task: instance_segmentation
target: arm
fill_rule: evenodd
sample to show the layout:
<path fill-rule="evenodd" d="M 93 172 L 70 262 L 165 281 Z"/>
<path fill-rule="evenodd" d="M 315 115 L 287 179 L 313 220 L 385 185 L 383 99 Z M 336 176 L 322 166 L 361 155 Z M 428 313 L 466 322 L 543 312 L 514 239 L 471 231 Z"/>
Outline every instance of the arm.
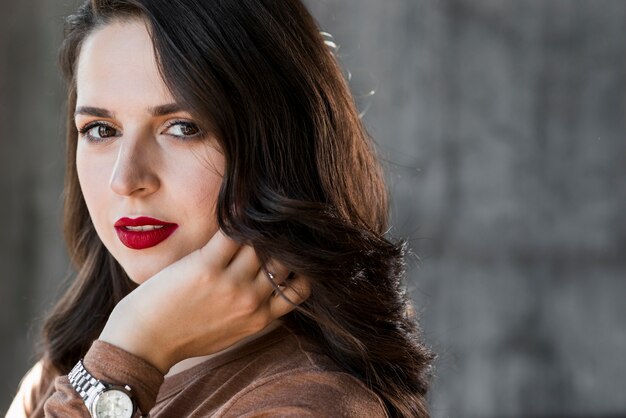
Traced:
<path fill-rule="evenodd" d="M 239 245 L 219 231 L 206 245 L 167 267 L 145 282 L 119 302 L 111 314 L 99 338 L 90 349 L 84 360 L 85 369 L 95 378 L 110 384 L 129 385 L 142 414 L 147 414 L 153 405 L 164 374 L 175 364 L 183 359 L 216 353 L 261 330 L 275 319 L 289 312 L 308 295 L 308 285 L 304 278 L 297 277 L 286 283 L 283 292 L 292 302 L 273 294 L 276 285 L 267 279 L 264 268 L 252 247 Z M 65 376 L 55 380 L 56 392 L 45 405 L 46 417 L 89 417 L 88 410 Z M 277 265 L 272 270 L 282 283 L 289 273 Z"/>
<path fill-rule="evenodd" d="M 116 384 L 128 384 L 131 388 L 141 413 L 147 414 L 154 405 L 159 388 L 163 381 L 163 374 L 157 369 L 144 360 L 110 344 L 96 340 L 84 358 L 84 366 L 95 378 Z M 89 418 L 90 416 L 82 400 L 70 384 L 66 375 L 56 378 L 55 385 L 56 392 L 48 399 L 45 405 L 45 417 L 82 417 Z"/>
<path fill-rule="evenodd" d="M 10 406 L 5 418 L 28 418 L 28 411 L 32 411 L 33 403 L 32 395 L 37 388 L 41 381 L 43 368 L 42 365 L 42 361 L 39 361 L 29 370 L 20 383 L 18 391 Z"/>

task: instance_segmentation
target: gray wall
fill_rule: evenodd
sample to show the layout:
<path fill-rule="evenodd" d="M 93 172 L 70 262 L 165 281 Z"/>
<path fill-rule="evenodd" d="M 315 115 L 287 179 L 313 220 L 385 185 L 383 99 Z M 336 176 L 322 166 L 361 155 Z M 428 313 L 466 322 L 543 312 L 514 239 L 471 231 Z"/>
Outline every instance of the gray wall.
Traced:
<path fill-rule="evenodd" d="M 60 280 L 67 274 L 68 270 L 60 229 L 60 216 L 63 169 L 63 127 L 64 121 L 62 87 L 56 69 L 56 51 L 61 39 L 61 23 L 67 7 L 61 1 L 40 0 L 0 1 L 0 219 L 3 224 L 0 240 L 0 386 L 0 415 L 7 408 L 20 378 L 35 360 L 33 353 L 41 318 L 58 293 Z"/>
<path fill-rule="evenodd" d="M 339 56 L 353 75 L 352 86 L 359 96 L 375 86 L 376 96 L 358 101 L 367 112 L 363 118 L 387 163 L 393 199 L 393 235 L 408 237 L 417 256 L 409 259 L 411 292 L 421 313 L 426 339 L 440 355 L 431 397 L 433 417 L 614 416 L 626 414 L 626 306 L 625 302 L 626 194 L 625 94 L 626 90 L 626 2 L 618 0 L 586 1 L 564 0 L 307 0 L 312 11 L 340 45 Z M 30 355 L 41 315 L 49 306 L 67 269 L 59 225 L 63 162 L 63 98 L 53 59 L 60 37 L 60 20 L 73 2 L 44 0 L 0 1 L 0 81 L 0 217 L 6 224 L 0 239 L 0 355 L 3 360 L 0 399 L 2 412 L 20 376 L 34 358 Z"/>

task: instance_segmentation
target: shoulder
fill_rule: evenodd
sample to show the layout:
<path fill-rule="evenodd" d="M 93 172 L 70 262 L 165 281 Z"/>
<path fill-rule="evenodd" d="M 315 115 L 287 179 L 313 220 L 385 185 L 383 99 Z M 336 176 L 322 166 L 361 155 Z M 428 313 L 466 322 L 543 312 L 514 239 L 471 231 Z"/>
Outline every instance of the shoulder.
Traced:
<path fill-rule="evenodd" d="M 29 370 L 20 382 L 18 391 L 6 415 L 7 418 L 16 418 L 27 417 L 34 405 L 34 395 L 39 389 L 41 383 L 43 372 L 43 361 L 40 360 Z"/>
<path fill-rule="evenodd" d="M 259 375 L 222 408 L 223 416 L 246 416 L 250 417 L 271 416 L 322 416 L 345 417 L 386 417 L 386 410 L 380 397 L 364 385 L 359 379 L 344 371 L 327 356 L 320 352 L 315 346 L 293 335 L 285 341 L 292 348 L 287 350 L 284 344 L 280 353 L 274 351 L 271 372 Z M 283 359 L 276 362 L 276 358 Z"/>
<path fill-rule="evenodd" d="M 244 415 L 254 412 L 253 416 L 264 415 L 260 412 L 282 411 L 288 415 L 287 411 L 293 411 L 294 416 L 307 416 L 360 417 L 386 417 L 385 409 L 379 397 L 367 388 L 357 379 L 347 373 L 315 370 L 293 370 L 292 372 L 273 376 L 257 382 L 232 402 L 232 407 L 227 415 L 237 416 Z"/>

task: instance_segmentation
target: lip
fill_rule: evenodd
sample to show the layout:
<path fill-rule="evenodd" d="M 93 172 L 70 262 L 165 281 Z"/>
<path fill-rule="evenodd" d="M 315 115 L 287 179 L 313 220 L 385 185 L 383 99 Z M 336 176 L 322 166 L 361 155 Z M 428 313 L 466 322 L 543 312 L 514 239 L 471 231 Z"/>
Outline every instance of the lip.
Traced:
<path fill-rule="evenodd" d="M 167 239 L 179 226 L 174 223 L 170 223 L 149 217 L 142 216 L 137 218 L 120 218 L 114 225 L 119 239 L 125 246 L 132 249 L 139 250 L 154 247 Z M 125 227 L 130 227 L 147 226 L 145 225 L 162 226 L 161 228 L 147 231 L 131 231 Z"/>

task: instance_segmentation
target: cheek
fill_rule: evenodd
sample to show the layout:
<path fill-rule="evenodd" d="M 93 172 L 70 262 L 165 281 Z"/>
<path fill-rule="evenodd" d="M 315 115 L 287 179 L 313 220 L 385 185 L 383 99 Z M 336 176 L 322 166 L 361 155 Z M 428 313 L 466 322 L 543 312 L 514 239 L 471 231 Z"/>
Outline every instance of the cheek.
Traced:
<path fill-rule="evenodd" d="M 194 235 L 199 235 L 198 239 L 206 240 L 217 230 L 216 211 L 216 207 L 217 199 L 222 182 L 223 164 L 217 165 L 197 164 L 194 168 L 187 172 L 184 179 L 180 179 L 186 184 L 179 184 L 177 188 L 179 197 L 177 206 L 185 211 L 187 220 L 195 224 L 194 231 Z M 215 157 L 211 160 L 215 163 Z M 219 159 L 216 162 L 221 163 Z"/>
<path fill-rule="evenodd" d="M 208 215 L 212 220 L 215 216 L 215 209 L 218 195 L 221 184 L 222 178 L 212 173 L 208 175 L 205 170 L 202 177 L 198 177 L 191 179 L 187 182 L 187 188 L 188 192 L 186 201 L 188 202 L 189 208 L 193 208 L 195 215 L 200 219 L 207 219 Z"/>
<path fill-rule="evenodd" d="M 188 197 L 188 201 L 196 212 L 214 213 L 217 198 L 222 182 L 222 174 L 224 171 L 224 164 L 223 157 L 213 149 L 207 149 L 204 160 L 195 154 L 194 162 L 187 161 L 188 167 L 194 167 L 184 174 L 184 181 L 187 185 Z M 180 189 L 185 191 L 185 188 Z"/>

